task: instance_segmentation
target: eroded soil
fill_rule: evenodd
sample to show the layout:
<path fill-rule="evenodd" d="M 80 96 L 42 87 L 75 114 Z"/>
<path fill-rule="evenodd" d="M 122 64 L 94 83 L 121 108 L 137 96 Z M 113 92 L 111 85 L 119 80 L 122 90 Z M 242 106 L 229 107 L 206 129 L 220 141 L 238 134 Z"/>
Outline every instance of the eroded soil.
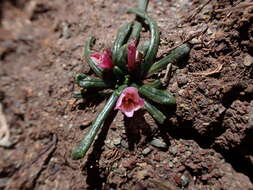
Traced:
<path fill-rule="evenodd" d="M 246 190 L 253 189 L 253 40 L 253 4 L 250 0 L 246 1 L 229 0 L 225 1 L 171 0 L 150 0 L 148 11 L 157 21 L 161 32 L 161 43 L 158 56 L 164 56 L 169 50 L 183 42 L 188 41 L 193 45 L 189 57 L 186 61 L 172 67 L 173 72 L 167 88 L 175 94 L 178 103 L 176 109 L 164 109 L 168 119 L 164 125 L 157 125 L 149 115 L 143 111 L 138 112 L 132 121 L 126 121 L 120 112 L 112 122 L 114 113 L 105 124 L 96 141 L 86 157 L 78 161 L 71 160 L 70 152 L 88 130 L 90 123 L 104 104 L 105 97 L 92 94 L 82 101 L 75 101 L 72 97 L 72 92 L 80 90 L 74 85 L 73 76 L 81 72 L 89 73 L 89 69 L 82 56 L 84 42 L 91 34 L 97 38 L 96 50 L 112 46 L 118 27 L 135 16 L 125 14 L 126 9 L 136 6 L 136 0 L 56 0 L 52 1 L 38 0 L 1 0 L 0 5 L 0 99 L 10 131 L 11 147 L 0 147 L 0 189 L 10 190 L 21 189 L 34 189 L 38 190 L 53 189 L 65 190 L 98 189 L 141 189 L 168 190 L 185 189 Z M 149 144 L 154 138 L 158 142 L 154 145 Z M 161 73 L 158 77 L 162 78 L 165 73 Z"/>

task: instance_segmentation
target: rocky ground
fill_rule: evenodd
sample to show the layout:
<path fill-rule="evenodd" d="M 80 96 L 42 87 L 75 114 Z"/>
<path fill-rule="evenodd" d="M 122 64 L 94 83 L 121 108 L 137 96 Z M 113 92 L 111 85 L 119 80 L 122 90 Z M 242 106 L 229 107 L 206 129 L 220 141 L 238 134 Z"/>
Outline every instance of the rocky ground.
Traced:
<path fill-rule="evenodd" d="M 70 157 L 70 152 L 88 130 L 91 122 L 104 104 L 104 97 L 91 95 L 82 101 L 77 101 L 72 98 L 73 91 L 79 90 L 73 81 L 74 74 L 82 72 L 89 73 L 89 68 L 82 57 L 83 45 L 86 39 L 93 34 L 97 39 L 96 49 L 99 50 L 112 45 L 118 28 L 125 22 L 135 17 L 125 13 L 126 9 L 136 6 L 136 0 L 53 0 L 1 0 L 0 5 L 0 101 L 3 108 L 1 118 L 6 118 L 10 135 L 9 143 L 0 145 L 0 189 L 9 190 L 21 189 L 26 190 L 32 189 L 41 190 L 55 189 L 64 190 L 98 189 L 169 190 L 185 189 L 194 190 L 236 190 L 240 189 L 247 190 L 253 189 L 253 33 L 253 5 L 251 1 L 226 0 L 222 1 L 180 0 L 150 0 L 148 12 L 158 23 L 161 33 L 159 56 L 163 56 L 174 47 L 186 41 L 193 45 L 189 57 L 185 62 L 172 66 L 172 75 L 167 88 L 177 97 L 177 107 L 173 110 L 163 110 L 169 116 L 165 125 L 157 125 L 145 111 L 138 112 L 133 121 L 125 120 L 122 114 L 118 113 L 113 121 L 106 122 L 98 138 L 85 158 L 74 162 Z M 162 73 L 156 77 L 164 77 Z"/>

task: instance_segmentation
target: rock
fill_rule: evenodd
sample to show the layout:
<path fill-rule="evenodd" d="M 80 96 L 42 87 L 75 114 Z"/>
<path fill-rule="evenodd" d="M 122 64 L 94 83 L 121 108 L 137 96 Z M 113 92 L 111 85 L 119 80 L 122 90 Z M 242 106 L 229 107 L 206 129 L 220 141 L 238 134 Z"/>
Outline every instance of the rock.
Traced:
<path fill-rule="evenodd" d="M 170 160 L 168 164 L 170 168 L 173 168 L 174 166 L 173 162 L 171 161 Z"/>
<path fill-rule="evenodd" d="M 225 164 L 219 168 L 222 170 L 225 175 L 221 178 L 220 177 L 221 189 L 237 190 L 240 189 L 247 189 L 249 190 L 253 188 L 253 187 L 248 177 L 240 173 L 236 173 L 231 167 L 231 165 L 227 164 Z"/>
<path fill-rule="evenodd" d="M 116 146 L 120 145 L 121 143 L 121 138 L 117 138 L 113 140 L 113 144 Z"/>
<path fill-rule="evenodd" d="M 175 155 L 178 151 L 178 150 L 177 146 L 172 146 L 172 148 L 171 146 L 169 150 L 171 154 Z"/>
<path fill-rule="evenodd" d="M 244 90 L 245 93 L 249 95 L 253 94 L 253 85 L 252 84 L 248 84 L 250 85 Z"/>
<path fill-rule="evenodd" d="M 172 164 L 173 162 L 174 164 L 178 162 L 178 158 L 176 157 L 172 160 Z"/>
<path fill-rule="evenodd" d="M 209 35 L 213 34 L 212 30 L 209 28 L 207 30 L 207 34 Z"/>
<path fill-rule="evenodd" d="M 180 89 L 178 92 L 178 93 L 180 96 L 184 96 L 185 89 L 184 91 L 184 89 Z"/>
<path fill-rule="evenodd" d="M 252 129 L 253 129 L 253 101 L 250 106 L 249 120 L 248 124 L 249 122 L 249 128 Z"/>
<path fill-rule="evenodd" d="M 7 185 L 9 178 L 5 177 L 4 178 L 0 178 L 0 189 L 5 189 L 3 188 Z"/>
<path fill-rule="evenodd" d="M 225 114 L 222 126 L 225 130 L 226 129 L 224 133 L 223 133 L 215 139 L 215 143 L 218 147 L 223 149 L 224 150 L 229 150 L 240 145 L 243 140 L 248 133 L 248 129 L 250 128 L 249 124 L 250 112 L 250 104 L 246 101 L 244 102 L 237 100 L 231 104 L 230 108 L 227 109 Z"/>
<path fill-rule="evenodd" d="M 143 155 L 146 155 L 150 153 L 151 151 L 151 149 L 147 147 L 148 148 L 145 148 L 142 152 Z"/>
<path fill-rule="evenodd" d="M 141 182 L 137 182 L 134 187 L 134 190 L 145 190 L 146 188 Z"/>
<path fill-rule="evenodd" d="M 128 142 L 126 140 L 122 139 L 121 142 L 121 146 L 126 149 L 130 148 L 129 147 Z"/>
<path fill-rule="evenodd" d="M 189 183 L 189 179 L 186 175 L 182 175 L 181 178 L 181 185 L 182 187 L 186 187 Z"/>
<path fill-rule="evenodd" d="M 132 158 L 127 159 L 122 162 L 121 165 L 123 167 L 127 169 L 133 169 L 131 168 L 135 167 L 137 161 L 136 157 L 132 157 Z"/>
<path fill-rule="evenodd" d="M 64 39 L 68 39 L 72 36 L 71 35 L 69 27 L 69 24 L 65 22 L 62 23 L 62 29 L 63 27 L 62 31 L 63 29 L 62 34 L 62 35 Z"/>
<path fill-rule="evenodd" d="M 253 63 L 253 57 L 248 54 L 244 57 L 244 60 L 243 64 L 248 67 L 252 65 Z"/>
<path fill-rule="evenodd" d="M 177 174 L 173 174 L 172 176 L 175 182 L 178 186 L 181 184 L 181 179 L 179 175 Z"/>
<path fill-rule="evenodd" d="M 149 143 L 153 146 L 159 148 L 167 148 L 167 144 L 161 140 L 159 139 L 154 139 Z"/>
<path fill-rule="evenodd" d="M 188 83 L 188 79 L 186 75 L 182 75 L 178 77 L 177 78 L 177 82 L 179 87 L 186 85 Z"/>
<path fill-rule="evenodd" d="M 85 127 L 89 126 L 92 122 L 92 119 L 86 119 L 82 122 L 82 126 Z"/>
<path fill-rule="evenodd" d="M 196 38 L 193 38 L 190 42 L 193 44 L 200 44 L 201 42 L 202 41 Z"/>
<path fill-rule="evenodd" d="M 139 180 L 141 180 L 148 176 L 149 176 L 148 171 L 149 170 L 140 170 L 142 171 L 138 171 L 136 175 L 136 178 Z"/>

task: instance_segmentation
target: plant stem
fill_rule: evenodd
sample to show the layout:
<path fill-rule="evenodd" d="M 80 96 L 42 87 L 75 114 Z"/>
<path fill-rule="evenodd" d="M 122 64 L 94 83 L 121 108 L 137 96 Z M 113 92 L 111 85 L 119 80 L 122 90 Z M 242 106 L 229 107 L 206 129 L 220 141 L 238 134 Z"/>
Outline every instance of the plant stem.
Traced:
<path fill-rule="evenodd" d="M 171 52 L 170 54 L 159 61 L 153 64 L 150 68 L 148 72 L 148 76 L 156 72 L 158 72 L 166 68 L 169 63 L 170 63 L 174 64 L 178 62 L 184 58 L 188 55 L 190 50 L 190 46 L 186 43 L 187 44 L 183 44 L 177 48 L 172 51 Z"/>
<path fill-rule="evenodd" d="M 140 33 L 141 33 L 142 26 L 140 22 L 135 21 L 133 25 L 132 33 L 131 34 L 129 39 L 135 39 L 136 41 L 136 47 L 138 45 L 140 37 Z"/>
<path fill-rule="evenodd" d="M 141 74 L 140 74 L 142 78 L 144 77 L 149 69 L 152 65 L 156 56 L 158 49 L 160 38 L 160 36 L 157 24 L 151 17 L 147 15 L 147 13 L 139 9 L 130 9 L 129 8 L 128 13 L 133 13 L 142 18 L 146 20 L 149 26 L 149 29 L 151 34 L 151 38 L 148 50 L 145 56 L 144 61 L 141 65 L 141 71 L 140 69 Z"/>
<path fill-rule="evenodd" d="M 154 88 L 157 88 L 158 89 L 162 87 L 162 82 L 158 79 L 152 82 L 147 84 L 148 85 Z"/>
<path fill-rule="evenodd" d="M 145 108 L 154 119 L 158 121 L 159 124 L 163 124 L 166 118 L 166 116 L 159 110 L 153 105 L 148 102 L 145 99 L 144 104 L 144 106 Z"/>
<path fill-rule="evenodd" d="M 145 97 L 153 101 L 154 102 L 161 104 L 168 105 L 174 105 L 176 104 L 176 100 L 174 96 L 165 90 L 160 90 L 155 88 L 148 85 L 143 85 L 139 88 L 139 92 Z"/>
<path fill-rule="evenodd" d="M 146 11 L 148 6 L 149 0 L 138 0 L 138 8 L 141 10 Z"/>
<path fill-rule="evenodd" d="M 82 88 L 110 88 L 114 86 L 115 84 L 111 81 L 106 80 L 104 79 L 92 77 L 87 77 L 83 79 L 78 81 L 78 86 Z"/>
<path fill-rule="evenodd" d="M 88 61 L 88 63 L 90 67 L 95 73 L 97 75 L 102 78 L 103 74 L 103 70 L 97 66 L 97 64 L 91 59 L 90 55 L 91 51 L 91 47 L 94 42 L 95 42 L 95 38 L 94 37 L 90 37 L 86 42 L 84 50 L 84 56 L 87 63 Z"/>
<path fill-rule="evenodd" d="M 114 43 L 112 51 L 113 64 L 116 65 L 117 65 L 117 59 L 118 53 L 122 45 L 128 41 L 129 35 L 132 29 L 133 22 L 129 22 L 131 23 L 128 23 L 122 26 L 118 31 L 117 36 Z"/>
<path fill-rule="evenodd" d="M 105 120 L 108 116 L 110 112 L 113 108 L 118 98 L 118 97 L 124 89 L 124 88 L 128 87 L 126 85 L 122 85 L 116 90 L 115 90 L 107 102 L 103 109 L 98 115 L 96 119 L 92 124 L 90 130 L 89 130 L 87 135 L 83 138 L 79 145 L 72 151 L 72 159 L 76 160 L 81 158 L 85 156 L 86 153 L 89 149 L 96 136 L 97 133 L 102 126 Z"/>

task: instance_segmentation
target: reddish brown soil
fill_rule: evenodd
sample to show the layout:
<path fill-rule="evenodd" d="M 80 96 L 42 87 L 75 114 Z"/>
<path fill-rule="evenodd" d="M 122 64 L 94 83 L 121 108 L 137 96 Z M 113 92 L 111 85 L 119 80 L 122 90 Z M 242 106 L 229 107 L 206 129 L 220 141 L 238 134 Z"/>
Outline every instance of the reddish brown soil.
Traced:
<path fill-rule="evenodd" d="M 78 89 L 73 82 L 73 76 L 77 73 L 90 71 L 82 57 L 83 43 L 91 34 L 97 38 L 97 49 L 111 46 L 118 28 L 126 21 L 135 18 L 131 15 L 124 14 L 126 9 L 136 6 L 136 0 L 50 0 L 1 0 L 0 5 L 0 93 L 6 119 L 10 128 L 12 146 L 4 148 L 0 146 L 0 189 L 11 190 L 21 189 L 26 190 L 34 189 L 39 190 L 76 190 L 89 189 L 168 190 L 185 189 L 246 190 L 253 189 L 253 41 L 253 1 L 223 0 L 206 1 L 194 0 L 150 0 L 148 12 L 157 20 L 161 33 L 160 57 L 178 44 L 190 38 L 193 46 L 188 59 L 185 63 L 173 66 L 173 73 L 167 89 L 174 93 L 178 101 L 176 110 L 164 110 L 169 118 L 165 125 L 157 125 L 148 114 L 143 111 L 138 112 L 133 120 L 124 122 L 122 114 L 118 113 L 113 123 L 107 122 L 85 159 L 77 161 L 71 160 L 70 153 L 72 149 L 89 129 L 88 125 L 94 118 L 103 105 L 103 97 L 91 96 L 76 102 L 72 97 L 72 93 Z M 149 145 L 153 137 L 167 143 L 167 148 L 162 149 Z"/>

